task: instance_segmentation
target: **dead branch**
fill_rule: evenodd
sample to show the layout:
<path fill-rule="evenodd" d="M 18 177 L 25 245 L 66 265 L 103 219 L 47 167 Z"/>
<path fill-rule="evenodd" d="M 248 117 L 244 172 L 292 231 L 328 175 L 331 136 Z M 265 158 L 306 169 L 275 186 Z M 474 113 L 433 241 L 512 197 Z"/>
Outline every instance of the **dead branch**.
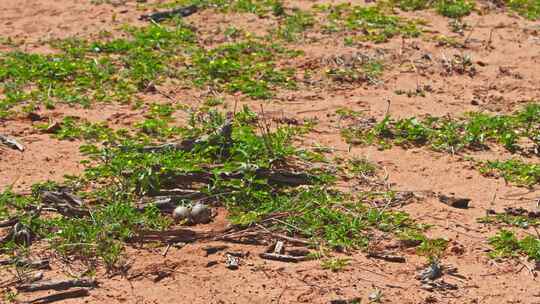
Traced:
<path fill-rule="evenodd" d="M 49 260 L 36 260 L 18 259 L 14 258 L 16 259 L 6 259 L 0 260 L 0 265 L 8 265 L 13 264 L 18 267 L 25 267 L 37 269 L 50 269 Z"/>
<path fill-rule="evenodd" d="M 24 283 L 30 283 L 38 281 L 42 279 L 43 277 L 43 272 L 40 271 L 35 273 L 30 276 L 26 277 L 20 277 L 14 280 L 10 280 L 6 281 L 0 283 L 0 288 L 5 288 L 9 287 L 13 285 Z"/>
<path fill-rule="evenodd" d="M 153 231 L 147 230 L 139 232 L 138 237 L 142 239 L 165 239 L 173 237 L 174 238 L 180 238 L 184 241 L 193 241 L 203 237 L 204 236 L 198 235 L 195 231 L 188 229 L 174 229 L 176 230 L 157 231 Z"/>
<path fill-rule="evenodd" d="M 241 244 L 245 244 L 256 245 L 261 244 L 260 237 L 261 233 L 258 231 L 245 230 L 243 231 L 234 232 L 232 233 L 219 235 L 211 239 L 214 241 L 221 241 Z"/>
<path fill-rule="evenodd" d="M 311 242 L 308 240 L 297 238 L 291 237 L 284 235 L 271 232 L 268 232 L 273 236 L 289 242 L 293 244 L 300 245 L 309 246 L 314 244 L 315 243 Z"/>
<path fill-rule="evenodd" d="M 63 290 L 68 289 L 74 287 L 97 287 L 98 283 L 95 279 L 81 278 L 82 279 L 62 280 L 56 281 L 50 280 L 52 281 L 46 281 L 37 283 L 25 284 L 16 287 L 20 291 L 29 292 L 52 289 L 57 290 Z"/>
<path fill-rule="evenodd" d="M 276 242 L 273 252 L 273 253 L 278 254 L 282 254 L 284 251 L 284 245 L 283 241 L 279 241 L 277 242 Z"/>
<path fill-rule="evenodd" d="M 15 217 L 2 221 L 0 221 L 0 227 L 7 227 L 15 225 L 20 220 L 16 217 Z"/>
<path fill-rule="evenodd" d="M 299 173 L 278 169 L 265 169 L 260 168 L 251 172 L 259 179 L 267 179 L 269 184 L 273 184 L 295 186 L 311 184 L 314 177 L 306 173 Z M 205 171 L 203 172 L 196 172 L 181 174 L 166 176 L 163 177 L 163 182 L 166 188 L 168 185 L 173 186 L 181 184 L 204 183 L 211 183 L 215 175 L 210 172 Z M 219 177 L 226 180 L 241 178 L 245 176 L 246 172 L 238 171 L 239 172 L 225 173 L 220 174 Z"/>
<path fill-rule="evenodd" d="M 170 248 L 171 248 L 171 244 L 169 243 L 166 248 L 162 254 L 163 257 L 166 257 Z"/>
<path fill-rule="evenodd" d="M 167 197 L 163 198 L 159 198 L 154 201 L 147 203 L 137 209 L 140 211 L 143 211 L 150 206 L 154 206 L 163 212 L 169 212 L 169 213 L 177 207 L 177 205 L 172 197 Z"/>
<path fill-rule="evenodd" d="M 260 256 L 261 258 L 266 259 L 279 261 L 286 262 L 291 262 L 296 263 L 298 262 L 307 260 L 307 257 L 303 256 L 294 256 L 282 254 L 270 253 L 261 253 Z"/>
<path fill-rule="evenodd" d="M 313 178 L 314 177 L 306 173 L 302 173 L 290 172 L 283 170 L 279 170 L 257 169 L 255 175 L 259 178 L 264 178 L 268 179 L 268 182 L 272 184 L 281 184 L 295 186 L 310 184 Z"/>
<path fill-rule="evenodd" d="M 174 189 L 161 189 L 158 191 L 151 193 L 147 195 L 150 196 L 155 199 L 169 197 L 180 200 L 181 199 L 196 199 L 200 197 L 198 196 L 203 196 L 204 194 L 197 190 L 189 189 L 183 189 L 178 188 Z"/>
<path fill-rule="evenodd" d="M 208 256 L 216 253 L 220 251 L 224 250 L 228 248 L 228 246 L 224 245 L 220 245 L 212 246 L 208 245 L 210 246 L 206 246 L 202 247 L 202 250 L 205 251 L 205 255 Z"/>
<path fill-rule="evenodd" d="M 392 255 L 382 254 L 371 252 L 372 253 L 368 253 L 366 257 L 371 258 L 379 259 L 391 262 L 398 263 L 404 263 L 406 262 L 406 258 L 401 256 Z"/>
<path fill-rule="evenodd" d="M 42 191 L 41 197 L 43 204 L 48 205 L 52 207 L 61 214 L 65 216 L 76 216 L 80 217 L 89 216 L 90 212 L 88 209 L 84 208 L 84 204 L 81 199 L 74 195 L 66 191 Z"/>
<path fill-rule="evenodd" d="M 186 17 L 191 15 L 197 12 L 199 8 L 195 5 L 191 5 L 189 6 L 183 7 L 168 11 L 158 12 L 146 15 L 141 15 L 139 19 L 140 20 L 146 20 L 156 22 L 160 22 L 177 16 L 180 17 Z"/>
<path fill-rule="evenodd" d="M 80 288 L 82 289 L 79 289 L 63 292 L 50 295 L 38 298 L 23 303 L 34 304 L 42 304 L 51 303 L 64 300 L 67 299 L 85 297 L 89 296 L 89 291 L 86 289 Z"/>
<path fill-rule="evenodd" d="M 218 235 L 222 234 L 226 231 L 209 232 L 199 231 L 194 231 L 190 229 L 186 229 L 180 228 L 181 229 L 167 230 L 163 231 L 145 230 L 139 231 L 136 237 L 131 240 L 137 242 L 142 242 L 148 240 L 158 240 L 164 242 L 170 243 L 181 242 L 192 242 L 198 240 L 206 240 L 214 238 Z"/>
<path fill-rule="evenodd" d="M 298 238 L 290 237 L 285 235 L 272 232 L 262 225 L 258 224 L 256 224 L 256 226 L 262 229 L 262 233 L 268 234 L 276 238 L 284 240 L 289 242 L 293 244 L 300 245 L 309 246 L 314 244 L 314 243 L 307 240 Z"/>

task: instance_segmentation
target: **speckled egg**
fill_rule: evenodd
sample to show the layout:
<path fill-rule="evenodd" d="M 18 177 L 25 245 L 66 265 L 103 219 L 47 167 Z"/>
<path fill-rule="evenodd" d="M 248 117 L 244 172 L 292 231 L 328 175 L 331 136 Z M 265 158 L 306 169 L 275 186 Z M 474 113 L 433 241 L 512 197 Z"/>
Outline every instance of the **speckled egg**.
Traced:
<path fill-rule="evenodd" d="M 173 218 L 180 221 L 183 220 L 189 219 L 190 215 L 190 209 L 187 207 L 183 206 L 179 206 L 175 208 L 173 212 Z"/>
<path fill-rule="evenodd" d="M 199 203 L 198 203 L 192 207 L 191 214 L 191 218 L 192 222 L 197 224 L 202 223 L 206 223 L 210 222 L 211 216 L 211 211 L 206 205 Z"/>

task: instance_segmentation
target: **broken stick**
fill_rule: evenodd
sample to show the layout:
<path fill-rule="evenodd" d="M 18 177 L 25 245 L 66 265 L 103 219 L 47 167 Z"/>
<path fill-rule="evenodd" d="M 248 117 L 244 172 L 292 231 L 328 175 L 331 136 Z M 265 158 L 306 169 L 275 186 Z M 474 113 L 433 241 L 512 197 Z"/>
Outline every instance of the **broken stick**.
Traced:
<path fill-rule="evenodd" d="M 28 284 L 24 284 L 17 287 L 19 291 L 31 292 L 34 291 L 54 289 L 55 290 L 63 290 L 68 289 L 74 287 L 96 287 L 98 284 L 95 279 L 82 278 L 80 279 L 67 280 L 51 281 L 47 281 L 36 283 Z"/>
<path fill-rule="evenodd" d="M 7 265 L 14 264 L 19 267 L 26 267 L 36 269 L 50 269 L 49 260 L 37 260 L 17 259 L 2 259 L 4 260 L 0 260 L 0 265 Z"/>
<path fill-rule="evenodd" d="M 375 253 L 368 253 L 367 256 L 369 258 L 373 258 L 380 259 L 391 262 L 398 263 L 404 263 L 406 262 L 406 258 L 401 256 L 391 255 Z"/>
<path fill-rule="evenodd" d="M 296 263 L 298 262 L 307 260 L 307 256 L 294 256 L 282 254 L 270 253 L 261 253 L 260 256 L 261 258 L 266 259 L 279 261 L 286 262 L 291 262 Z"/>
<path fill-rule="evenodd" d="M 252 171 L 257 178 L 267 180 L 269 184 L 275 184 L 293 186 L 307 185 L 312 183 L 315 177 L 309 174 L 304 173 L 290 172 L 285 170 L 273 169 L 267 169 L 259 168 Z M 203 183 L 211 183 L 215 177 L 213 173 L 209 171 L 204 171 L 200 172 L 193 172 L 181 174 L 169 175 L 162 176 L 165 186 L 176 186 L 180 184 Z M 220 178 L 227 180 L 235 179 L 244 177 L 246 173 L 242 171 L 235 171 L 237 172 L 225 173 L 221 173 Z"/>
<path fill-rule="evenodd" d="M 54 208 L 60 213 L 65 216 L 76 216 L 81 217 L 90 215 L 90 211 L 83 207 L 85 205 L 80 198 L 66 191 L 43 191 L 41 195 L 42 202 L 47 205 L 50 205 Z"/>
<path fill-rule="evenodd" d="M 0 221 L 0 227 L 7 227 L 15 225 L 20 220 L 16 217 L 15 217 L 2 221 Z"/>
<path fill-rule="evenodd" d="M 85 297 L 89 296 L 89 291 L 86 289 L 81 289 L 83 288 L 79 289 L 63 292 L 50 295 L 38 298 L 37 297 L 36 299 L 29 301 L 23 303 L 34 304 L 42 304 L 51 303 L 68 299 L 74 298 Z"/>
<path fill-rule="evenodd" d="M 152 14 L 144 15 L 143 15 L 138 19 L 143 20 L 147 20 L 155 22 L 159 22 L 172 18 L 176 16 L 182 17 L 186 17 L 191 15 L 198 11 L 198 7 L 195 5 L 191 5 L 189 6 L 183 7 L 176 9 L 168 11 L 158 12 Z"/>

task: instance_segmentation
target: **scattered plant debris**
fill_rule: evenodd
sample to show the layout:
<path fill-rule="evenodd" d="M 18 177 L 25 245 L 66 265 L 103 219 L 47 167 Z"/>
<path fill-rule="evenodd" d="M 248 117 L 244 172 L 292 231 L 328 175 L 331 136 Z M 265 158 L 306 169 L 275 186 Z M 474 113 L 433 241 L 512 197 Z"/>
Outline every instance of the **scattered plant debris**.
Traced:
<path fill-rule="evenodd" d="M 34 299 L 27 302 L 27 303 L 36 304 L 43 304 L 56 302 L 61 301 L 68 299 L 79 298 L 86 297 L 90 295 L 88 289 L 80 288 L 82 289 L 76 289 L 45 296 Z"/>
<path fill-rule="evenodd" d="M 148 15 L 142 15 L 139 20 L 147 20 L 155 22 L 160 22 L 165 20 L 168 19 L 176 17 L 186 17 L 191 15 L 197 12 L 198 11 L 198 7 L 194 5 L 190 5 L 190 6 L 178 8 L 173 10 L 153 13 Z"/>
<path fill-rule="evenodd" d="M 0 143 L 5 145 L 13 149 L 19 150 L 19 151 L 23 152 L 25 149 L 24 145 L 17 140 L 11 137 L 6 136 L 4 135 L 0 135 Z"/>
<path fill-rule="evenodd" d="M 98 286 L 97 280 L 91 279 L 81 278 L 83 279 L 64 280 L 54 281 L 42 281 L 37 283 L 25 284 L 17 286 L 17 289 L 21 291 L 29 292 L 52 289 L 57 290 L 63 290 L 68 289 L 74 287 L 94 287 Z"/>
<path fill-rule="evenodd" d="M 391 262 L 398 263 L 404 263 L 406 262 L 406 258 L 402 256 L 392 255 L 388 254 L 384 254 L 373 252 L 369 252 L 367 255 L 368 258 L 372 258 L 379 259 Z"/>
<path fill-rule="evenodd" d="M 489 238 L 489 242 L 493 249 L 489 254 L 492 258 L 500 258 L 517 257 L 521 255 L 524 255 L 535 261 L 540 261 L 540 238 L 530 235 L 520 239 L 516 236 L 514 232 L 503 229 L 493 237 Z"/>
<path fill-rule="evenodd" d="M 486 176 L 495 175 L 499 175 L 503 177 L 505 181 L 523 186 L 530 187 L 540 183 L 540 164 L 534 163 L 528 163 L 518 159 L 511 159 L 503 161 L 488 161 L 480 163 L 480 172 Z"/>

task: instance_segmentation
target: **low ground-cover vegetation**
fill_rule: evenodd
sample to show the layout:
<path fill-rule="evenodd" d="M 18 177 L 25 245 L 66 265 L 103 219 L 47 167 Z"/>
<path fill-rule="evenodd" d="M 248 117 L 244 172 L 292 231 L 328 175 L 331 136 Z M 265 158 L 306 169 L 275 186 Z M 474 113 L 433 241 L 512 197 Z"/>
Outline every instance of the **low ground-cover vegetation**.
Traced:
<path fill-rule="evenodd" d="M 540 184 L 540 163 L 530 163 L 517 159 L 510 159 L 505 161 L 488 161 L 480 163 L 480 172 L 486 175 L 490 175 L 495 174 L 503 177 L 507 182 L 514 183 L 518 185 L 529 186 Z"/>
<path fill-rule="evenodd" d="M 429 262 L 416 278 L 429 296 L 421 300 L 437 301 L 463 286 L 451 283 L 458 268 L 479 262 L 476 240 L 487 238 L 485 230 L 461 225 L 485 202 L 492 199 L 490 208 L 475 226 L 512 227 L 515 231 L 502 230 L 488 240 L 491 258 L 527 257 L 538 262 L 538 236 L 539 212 L 524 208 L 505 207 L 503 212 L 496 212 L 514 185 L 528 187 L 526 194 L 519 193 L 519 203 L 530 203 L 540 181 L 538 158 L 540 147 L 540 105 L 534 101 L 513 112 L 497 114 L 479 111 L 453 116 L 412 116 L 399 110 L 424 113 L 451 100 L 448 108 L 506 109 L 508 98 L 515 102 L 537 97 L 532 90 L 536 75 L 520 63 L 508 67 L 484 58 L 518 55 L 525 60 L 536 58 L 520 43 L 537 44 L 537 32 L 524 21 L 501 22 L 488 33 L 476 14 L 489 14 L 485 3 L 465 0 L 402 0 L 344 4 L 297 3 L 274 0 L 179 0 L 141 2 L 109 17 L 114 21 L 140 17 L 139 27 L 126 25 L 91 36 L 52 40 L 39 45 L 48 52 L 28 52 L 24 40 L 0 38 L 0 90 L 0 122 L 8 126 L 6 134 L 0 134 L 0 155 L 7 155 L 7 168 L 22 161 L 21 176 L 5 189 L 0 189 L 0 249 L 8 272 L 14 267 L 18 281 L 0 283 L 18 288 L 28 280 L 22 261 L 45 256 L 52 257 L 54 273 L 61 262 L 79 265 L 76 277 L 93 276 L 105 269 L 112 275 L 120 274 L 130 280 L 140 275 L 136 263 L 163 247 L 162 255 L 197 262 L 185 264 L 186 271 L 219 272 L 225 267 L 254 275 L 266 267 L 282 267 L 269 262 L 260 267 L 252 253 L 259 251 L 259 257 L 290 263 L 319 258 L 325 276 L 317 278 L 322 293 L 341 291 L 334 278 L 344 272 L 356 279 L 359 267 L 380 266 L 377 282 L 404 291 L 412 279 L 410 266 Z M 430 157 L 430 167 L 391 175 L 404 159 L 397 152 L 395 159 L 370 162 L 374 149 L 341 148 L 338 131 L 349 144 L 374 145 L 381 149 L 427 147 L 438 152 L 475 155 L 462 157 Z M 56 145 L 70 149 L 79 146 L 85 169 L 62 180 L 57 175 L 72 158 L 55 158 Z M 95 121 L 81 113 L 80 106 L 91 107 L 95 102 L 130 103 L 138 114 L 124 116 L 113 103 L 98 117 L 110 117 L 111 121 Z M 385 115 L 380 122 L 370 116 L 383 95 L 401 95 L 395 116 Z M 537 0 L 513 1 L 496 2 L 532 20 L 537 19 Z M 444 175 L 476 167 L 482 174 L 464 174 L 472 182 L 449 187 Z M 188 242 L 208 241 L 233 244 L 189 246 L 213 256 L 200 257 L 181 249 Z M 36 173 L 57 180 L 35 183 L 34 169 L 24 168 L 29 163 L 47 161 L 47 168 L 37 168 Z M 468 51 L 434 60 L 434 49 L 465 48 Z M 50 110 L 59 102 L 75 107 L 65 114 Z M 367 298 L 373 302 L 381 301 L 382 291 L 378 286 Z M 190 17 L 180 18 L 177 10 L 165 10 L 188 7 Z M 504 178 L 509 184 L 482 180 L 483 176 Z M 267 112 L 256 100 L 275 101 Z M 126 256 L 127 252 L 150 250 L 142 257 Z M 495 193 L 476 193 L 478 182 Z M 283 301 L 291 302 L 293 290 L 282 291 Z M 121 6 L 123 1 L 94 1 L 98 4 Z M 440 238 L 450 230 L 466 237 Z M 445 162 L 468 161 L 465 168 Z M 42 153 L 35 141 L 49 144 Z M 267 248 L 251 249 L 253 244 L 273 245 Z M 311 276 L 304 277 L 307 288 L 312 289 Z M 5 299 L 14 301 L 16 294 L 10 290 Z M 460 256 L 450 265 L 446 255 Z M 186 124 L 175 121 L 175 117 L 188 117 Z M 194 215 L 195 210 L 204 210 L 202 220 Z M 417 89 L 401 90 L 415 81 Z M 500 34 L 503 28 L 519 38 Z M 364 253 L 366 259 L 381 261 L 363 265 Z M 475 99 L 455 98 L 460 92 Z M 441 89 L 436 82 L 448 84 L 448 90 Z M 184 103 L 186 95 L 198 100 Z M 430 9 L 419 14 L 404 12 Z M 430 20 L 413 19 L 421 14 Z M 260 115 L 252 111 L 261 106 Z"/>
<path fill-rule="evenodd" d="M 49 46 L 56 51 L 52 54 L 34 54 L 16 50 L 0 54 L 0 78 L 2 85 L 3 95 L 0 100 L 0 116 L 5 118 L 18 111 L 31 112 L 40 107 L 53 108 L 57 102 L 82 105 L 87 107 L 96 102 L 129 102 L 138 100 L 138 93 L 155 92 L 158 85 L 165 83 L 185 83 L 227 93 L 240 92 L 253 99 L 266 99 L 272 97 L 277 88 L 292 89 L 296 86 L 295 69 L 277 65 L 279 61 L 297 56 L 301 53 L 285 47 L 280 41 L 284 43 L 296 41 L 306 29 L 314 27 L 318 18 L 313 13 L 294 9 L 291 13 L 282 13 L 277 27 L 269 32 L 267 37 L 255 37 L 251 35 L 234 35 L 234 41 L 209 48 L 202 46 L 194 29 L 177 18 L 161 24 L 152 23 L 142 27 L 125 27 L 125 37 L 113 38 L 111 33 L 102 32 L 96 40 L 84 40 L 77 38 L 52 41 Z M 350 44 L 356 39 L 383 42 L 396 35 L 415 36 L 420 34 L 417 23 L 395 16 L 387 16 L 381 8 L 342 6 L 327 6 L 316 9 L 324 12 L 324 26 L 328 32 L 362 30 L 365 34 L 346 37 Z M 372 82 L 382 73 L 382 63 L 371 61 L 353 69 L 332 69 L 327 74 L 333 79 L 342 79 L 349 82 L 363 80 Z"/>
<path fill-rule="evenodd" d="M 490 238 L 489 241 L 490 245 L 493 246 L 493 250 L 490 254 L 491 257 L 496 258 L 500 258 L 517 257 L 521 255 L 524 255 L 535 261 L 540 261 L 540 239 L 534 236 L 530 235 L 520 238 L 516 236 L 514 232 L 507 230 L 501 230 L 498 234 Z"/>
<path fill-rule="evenodd" d="M 217 0 L 176 0 L 172 1 L 168 1 L 164 3 L 159 3 L 152 5 L 159 8 L 174 8 L 182 6 L 187 6 L 196 5 L 199 9 L 214 8 L 226 12 L 237 12 L 252 13 L 262 17 L 266 16 L 270 14 L 277 16 L 283 15 L 284 9 L 282 1 L 276 0 L 235 0 L 231 1 Z"/>
<path fill-rule="evenodd" d="M 421 21 L 408 20 L 404 18 L 390 14 L 383 9 L 376 6 L 371 7 L 359 6 L 353 6 L 349 4 L 343 4 L 334 6 L 328 5 L 321 5 L 317 7 L 318 10 L 326 13 L 326 21 L 323 26 L 325 32 L 331 33 L 334 32 L 347 31 L 351 33 L 362 33 L 350 35 L 345 38 L 349 43 L 356 41 L 365 41 L 384 42 L 395 36 L 400 35 L 404 37 L 415 37 L 420 35 L 421 31 L 420 27 Z"/>
<path fill-rule="evenodd" d="M 5 53 L 0 57 L 0 76 L 5 97 L 0 102 L 3 117 L 7 115 L 11 109 L 22 104 L 27 111 L 31 111 L 40 104 L 50 107 L 54 107 L 55 102 L 77 103 L 87 106 L 94 102 L 105 101 L 129 101 L 134 98 L 133 94 L 141 90 L 146 90 L 155 83 L 166 73 L 172 73 L 170 68 L 176 66 L 184 49 L 194 44 L 195 35 L 192 30 L 178 23 L 173 29 L 154 25 L 143 28 L 129 28 L 130 39 L 114 39 L 107 41 L 90 42 L 73 39 L 54 42 L 60 52 L 51 55 L 33 54 L 16 51 Z"/>
<path fill-rule="evenodd" d="M 523 140 L 529 140 L 531 144 L 538 146 L 540 138 L 539 128 L 540 104 L 532 103 L 510 115 L 493 115 L 482 113 L 468 113 L 465 118 L 459 119 L 447 117 L 436 117 L 428 116 L 422 119 L 414 117 L 395 120 L 387 115 L 382 121 L 371 127 L 353 127 L 343 131 L 343 135 L 348 142 L 360 144 L 379 144 L 382 148 L 393 143 L 402 146 L 422 146 L 427 145 L 438 151 L 446 151 L 454 153 L 467 149 L 487 149 L 489 143 L 495 143 L 501 145 L 512 152 L 525 148 L 519 144 Z"/>
<path fill-rule="evenodd" d="M 182 6 L 196 5 L 200 8 L 216 8 L 224 12 L 228 11 L 249 13 L 253 13 L 261 17 L 265 17 L 269 15 L 278 16 L 282 16 L 285 12 L 287 8 L 282 1 L 272 0 L 238 0 L 232 1 L 210 0 L 177 0 L 159 4 L 156 7 L 165 8 L 172 8 Z M 378 6 L 389 8 L 395 7 L 405 11 L 412 11 L 430 9 L 435 9 L 436 12 L 443 16 L 451 18 L 461 18 L 472 13 L 476 6 L 476 2 L 471 0 L 440 0 L 436 1 L 418 0 L 390 0 L 381 2 Z M 497 2 L 497 5 L 506 6 L 520 15 L 531 20 L 537 20 L 540 16 L 540 3 L 536 0 L 506 0 Z"/>
<path fill-rule="evenodd" d="M 174 21 L 172 26 L 152 24 L 145 27 L 135 28 L 131 27 L 125 28 L 129 38 L 106 38 L 107 34 L 103 32 L 104 40 L 92 41 L 73 39 L 57 41 L 52 45 L 58 49 L 57 54 L 47 55 L 26 53 L 19 51 L 3 53 L 0 58 L 0 75 L 4 96 L 0 101 L 0 116 L 7 117 L 12 109 L 23 106 L 24 110 L 31 111 L 40 105 L 52 108 L 56 102 L 61 102 L 89 106 L 94 102 L 108 102 L 112 101 L 127 102 L 137 98 L 134 93 L 154 91 L 155 86 L 166 81 L 174 80 L 183 82 L 188 81 L 197 86 L 205 86 L 215 90 L 230 92 L 241 92 L 253 98 L 269 98 L 275 87 L 294 88 L 293 70 L 277 68 L 276 61 L 280 58 L 295 56 L 297 52 L 292 52 L 276 44 L 267 43 L 257 38 L 227 44 L 209 49 L 198 44 L 195 32 L 188 26 L 179 21 Z"/>
<path fill-rule="evenodd" d="M 281 126 L 272 130 L 253 113 L 246 109 L 228 118 L 214 111 L 193 116 L 189 126 L 172 133 L 168 131 L 172 112 L 170 106 L 153 106 L 154 116 L 149 118 L 159 120 L 149 137 L 148 130 L 114 131 L 102 124 L 78 123 L 70 118 L 65 119 L 54 135 L 61 139 L 83 138 L 89 142 L 80 148 L 89 158 L 84 175 L 68 177 L 63 184 L 46 183 L 36 185 L 32 194 L 27 196 L 16 195 L 8 190 L 1 195 L 2 219 L 17 218 L 34 241 L 44 239 L 61 254 L 78 257 L 95 263 L 96 256 L 110 268 L 118 266 L 121 261 L 123 244 L 133 239 L 142 230 L 167 229 L 172 223 L 170 213 L 159 209 L 161 205 L 151 203 L 171 192 L 179 192 L 168 197 L 174 206 L 199 202 L 224 206 L 229 210 L 231 222 L 243 228 L 259 224 L 297 236 L 308 238 L 320 246 L 342 250 L 365 249 L 369 247 L 372 231 L 389 232 L 407 241 L 411 234 L 422 252 L 429 257 L 441 254 L 431 252 L 431 240 L 422 236 L 423 226 L 414 222 L 406 213 L 373 207 L 367 203 L 371 200 L 392 200 L 392 191 L 365 192 L 360 195 L 339 191 L 332 186 L 335 179 L 330 172 L 305 165 L 305 157 L 314 154 L 292 147 L 292 140 L 302 129 Z M 46 197 L 43 191 L 72 192 L 84 199 L 83 211 L 73 214 L 54 215 L 55 208 Z M 374 175 L 377 167 L 356 159 L 353 172 Z M 2 249 L 9 252 L 30 243 L 13 238 L 3 241 Z M 39 216 L 42 209 L 54 212 L 46 217 Z M 176 144 L 160 144 L 173 139 Z M 150 202 L 141 208 L 140 201 Z"/>
<path fill-rule="evenodd" d="M 389 116 L 384 117 L 381 122 L 365 126 L 346 128 L 341 132 L 346 141 L 352 144 L 376 144 L 382 149 L 389 148 L 393 143 L 406 148 L 414 146 L 428 146 L 437 151 L 456 153 L 464 151 L 485 150 L 491 145 L 496 144 L 513 153 L 520 152 L 525 154 L 534 153 L 540 145 L 540 120 L 540 106 L 536 103 L 530 103 L 514 113 L 507 115 L 493 115 L 482 113 L 468 113 L 464 118 L 458 119 L 447 117 L 435 117 L 429 116 L 422 119 L 414 117 L 395 120 Z M 478 166 L 481 172 L 486 175 L 498 174 L 510 182 L 525 186 L 531 186 L 539 183 L 538 172 L 538 164 L 512 159 L 511 160 L 479 162 Z"/>
<path fill-rule="evenodd" d="M 540 223 L 539 215 L 532 211 L 522 208 L 507 208 L 502 212 L 498 213 L 491 209 L 486 216 L 478 219 L 478 222 L 486 224 L 506 225 L 511 226 L 522 228 L 537 227 Z"/>
<path fill-rule="evenodd" d="M 504 2 L 511 10 L 515 11 L 522 16 L 528 19 L 532 20 L 536 20 L 540 19 L 540 1 L 536 0 L 508 0 Z"/>
<path fill-rule="evenodd" d="M 3 53 L 0 57 L 0 78 L 4 95 L 0 101 L 0 117 L 7 117 L 15 108 L 30 111 L 41 105 L 52 108 L 56 102 L 62 102 L 87 106 L 96 101 L 107 102 L 114 101 L 127 102 L 137 98 L 134 93 L 154 91 L 157 84 L 168 81 L 190 81 L 196 85 L 232 93 L 241 92 L 252 98 L 270 98 L 276 88 L 295 88 L 294 69 L 277 67 L 278 60 L 300 54 L 275 43 L 268 43 L 274 36 L 286 43 L 298 40 L 308 28 L 314 28 L 328 33 L 345 32 L 345 43 L 352 44 L 361 41 L 385 42 L 395 36 L 416 37 L 421 34 L 424 22 L 419 20 L 407 20 L 388 11 L 383 4 L 369 7 L 346 5 L 317 5 L 312 11 L 286 10 L 280 1 L 200 1 L 180 2 L 176 1 L 165 6 L 196 5 L 201 8 L 215 7 L 225 10 L 255 13 L 262 16 L 271 13 L 279 18 L 277 27 L 271 30 L 267 38 L 249 38 L 210 49 L 200 46 L 195 30 L 179 20 L 137 28 L 126 27 L 127 38 L 110 38 L 108 33 L 102 33 L 102 39 L 94 41 L 84 41 L 77 39 L 58 40 L 50 45 L 58 51 L 51 55 L 33 54 L 17 51 Z M 459 17 L 468 14 L 474 5 L 470 2 L 439 1 L 432 4 L 443 14 L 452 17 Z M 405 10 L 426 8 L 427 3 L 415 2 L 399 2 L 394 4 Z M 523 8 L 532 19 L 535 15 L 531 5 L 511 2 L 511 7 Z M 341 75 L 345 72 L 335 71 L 332 77 L 348 79 L 359 77 L 354 75 Z M 369 65 L 367 74 L 372 73 L 373 67 Z"/>

